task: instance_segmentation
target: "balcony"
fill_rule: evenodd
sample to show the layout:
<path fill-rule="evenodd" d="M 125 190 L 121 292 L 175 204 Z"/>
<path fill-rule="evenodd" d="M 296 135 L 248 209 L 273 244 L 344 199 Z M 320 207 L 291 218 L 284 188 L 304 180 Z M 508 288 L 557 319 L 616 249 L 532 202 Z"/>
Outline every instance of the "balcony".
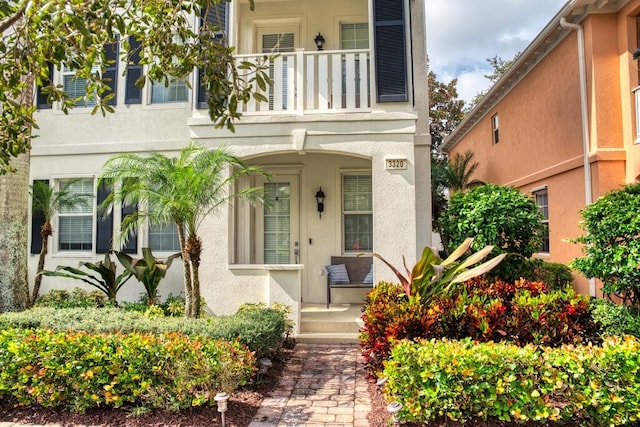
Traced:
<path fill-rule="evenodd" d="M 279 54 L 265 63 L 273 83 L 263 94 L 269 101 L 260 103 L 253 100 L 243 105 L 243 113 L 247 115 L 280 113 L 301 115 L 306 114 L 321 113 L 365 112 L 370 110 L 371 102 L 370 54 L 369 50 L 308 51 L 298 48 L 295 52 Z M 264 63 L 264 54 L 237 55 L 238 61 L 245 61 L 253 63 Z"/>

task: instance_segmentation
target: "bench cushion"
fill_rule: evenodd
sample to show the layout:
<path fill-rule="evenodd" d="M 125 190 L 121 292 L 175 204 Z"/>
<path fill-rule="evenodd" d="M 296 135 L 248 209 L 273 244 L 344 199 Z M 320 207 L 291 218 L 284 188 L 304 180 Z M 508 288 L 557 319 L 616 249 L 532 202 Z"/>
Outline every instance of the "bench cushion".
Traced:
<path fill-rule="evenodd" d="M 336 265 L 329 265 L 325 266 L 329 277 L 329 283 L 333 285 L 336 284 L 349 284 L 350 282 L 349 276 L 347 272 L 346 265 L 344 264 L 338 264 Z"/>

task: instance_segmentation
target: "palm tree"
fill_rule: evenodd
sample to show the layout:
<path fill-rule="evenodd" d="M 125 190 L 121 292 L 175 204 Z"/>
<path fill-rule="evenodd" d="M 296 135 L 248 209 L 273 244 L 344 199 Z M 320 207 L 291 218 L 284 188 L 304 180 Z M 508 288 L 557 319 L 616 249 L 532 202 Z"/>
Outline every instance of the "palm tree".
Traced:
<path fill-rule="evenodd" d="M 471 181 L 470 178 L 477 169 L 479 165 L 477 162 L 473 161 L 474 157 L 474 153 L 468 149 L 464 154 L 456 153 L 452 160 L 449 161 L 446 174 L 447 176 L 448 186 L 451 192 L 462 191 L 466 189 Z"/>
<path fill-rule="evenodd" d="M 30 186 L 33 208 L 33 214 L 40 214 L 44 216 L 44 223 L 41 227 L 40 232 L 42 242 L 33 290 L 30 300 L 30 305 L 34 304 L 39 296 L 39 292 L 42 280 L 42 274 L 40 274 L 44 269 L 45 259 L 48 252 L 48 243 L 49 237 L 53 235 L 51 220 L 60 210 L 69 209 L 79 206 L 86 206 L 91 196 L 87 194 L 80 194 L 71 190 L 71 186 L 78 180 L 66 180 L 56 192 L 46 181 L 36 181 Z"/>
<path fill-rule="evenodd" d="M 119 184 L 103 204 L 103 209 L 114 203 L 136 204 L 145 207 L 125 217 L 122 223 L 121 236 L 128 236 L 130 232 L 146 224 L 160 225 L 174 223 L 177 229 L 181 249 L 184 271 L 185 317 L 197 317 L 200 311 L 200 292 L 199 271 L 202 243 L 197 231 L 207 215 L 234 199 L 241 198 L 253 203 L 263 199 L 259 188 L 248 188 L 235 191 L 232 186 L 239 177 L 253 174 L 266 175 L 259 167 L 247 165 L 223 147 L 212 150 L 191 143 L 181 150 L 176 159 L 157 152 L 144 157 L 131 153 L 122 153 L 105 162 L 100 180 Z"/>

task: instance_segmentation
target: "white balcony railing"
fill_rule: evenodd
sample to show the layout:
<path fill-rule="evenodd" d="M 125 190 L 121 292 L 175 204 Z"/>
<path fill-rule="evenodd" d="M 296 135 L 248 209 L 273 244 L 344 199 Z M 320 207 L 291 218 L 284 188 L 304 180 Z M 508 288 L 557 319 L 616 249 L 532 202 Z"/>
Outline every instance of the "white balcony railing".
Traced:
<path fill-rule="evenodd" d="M 270 101 L 260 103 L 253 100 L 243 106 L 243 113 L 271 113 L 280 112 L 296 114 L 303 114 L 311 112 L 330 112 L 369 111 L 370 105 L 369 50 L 314 51 L 309 52 L 299 49 L 292 53 L 282 53 L 266 63 L 273 83 L 263 94 Z M 238 61 L 263 62 L 264 55 L 252 54 L 250 55 L 237 55 Z"/>
<path fill-rule="evenodd" d="M 633 90 L 634 94 L 635 102 L 635 116 L 636 130 L 635 141 L 636 143 L 640 143 L 640 86 L 638 87 L 637 87 Z"/>

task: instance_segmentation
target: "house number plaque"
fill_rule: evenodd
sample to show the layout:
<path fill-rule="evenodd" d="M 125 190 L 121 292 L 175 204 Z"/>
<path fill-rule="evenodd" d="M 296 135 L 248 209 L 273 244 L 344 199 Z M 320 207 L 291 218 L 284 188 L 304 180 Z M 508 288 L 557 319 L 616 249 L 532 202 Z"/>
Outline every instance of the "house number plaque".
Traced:
<path fill-rule="evenodd" d="M 386 159 L 385 162 L 385 169 L 390 170 L 406 170 L 407 168 L 407 159 Z"/>

